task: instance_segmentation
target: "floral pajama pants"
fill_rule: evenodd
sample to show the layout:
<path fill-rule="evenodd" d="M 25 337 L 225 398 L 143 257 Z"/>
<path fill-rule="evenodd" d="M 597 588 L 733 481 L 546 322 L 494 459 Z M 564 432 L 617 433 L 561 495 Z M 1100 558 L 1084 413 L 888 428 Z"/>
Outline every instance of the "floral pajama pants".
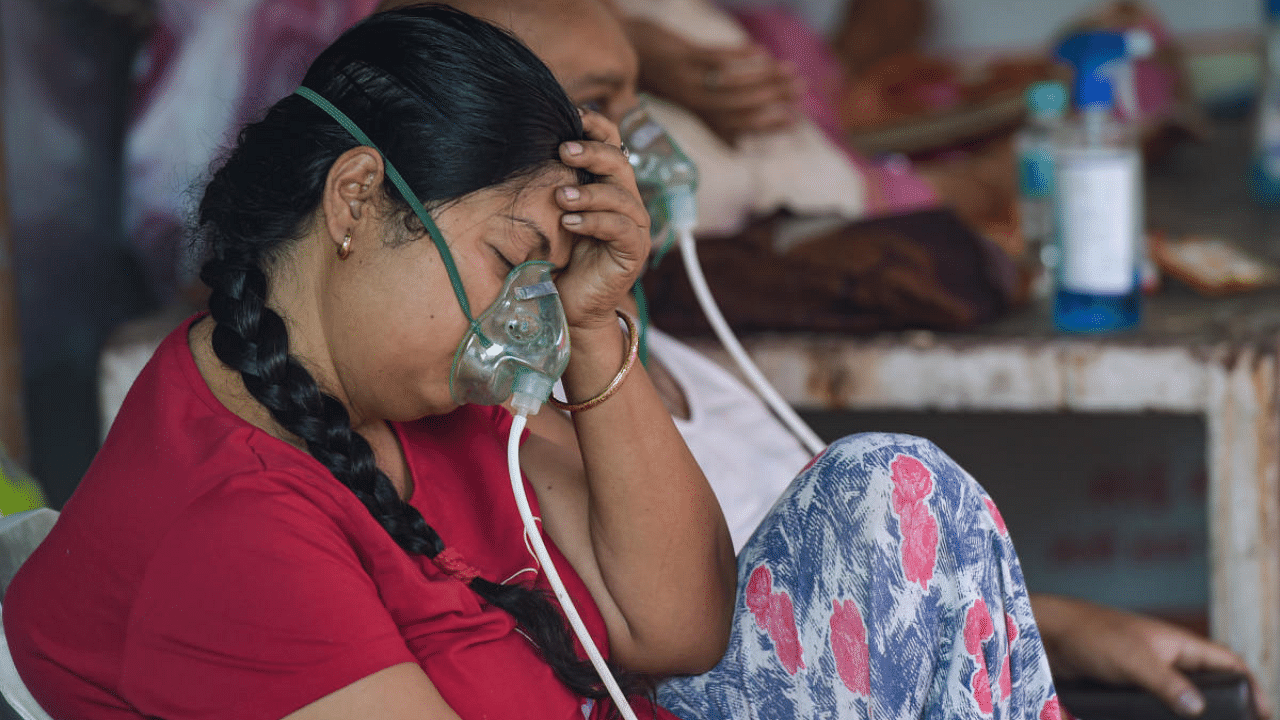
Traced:
<path fill-rule="evenodd" d="M 659 689 L 660 703 L 685 720 L 806 720 L 820 718 L 978 718 L 1058 720 L 1058 703 L 1016 555 L 996 506 L 976 481 L 931 442 L 905 435 L 866 434 L 848 437 L 832 445 L 795 479 L 738 557 L 738 597 L 729 649 L 720 664 L 703 675 L 669 679 Z"/>

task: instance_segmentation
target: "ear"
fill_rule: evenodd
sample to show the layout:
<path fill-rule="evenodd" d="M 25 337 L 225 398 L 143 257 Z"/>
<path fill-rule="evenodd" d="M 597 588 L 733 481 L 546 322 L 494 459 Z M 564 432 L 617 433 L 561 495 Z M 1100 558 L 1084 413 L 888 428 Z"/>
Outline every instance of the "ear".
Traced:
<path fill-rule="evenodd" d="M 381 156 L 375 149 L 365 146 L 359 146 L 344 152 L 332 165 L 327 176 L 322 203 L 328 239 L 334 244 L 335 250 L 349 233 L 355 239 L 358 226 L 376 217 L 376 213 L 370 212 L 380 190 L 384 174 L 384 164 Z"/>

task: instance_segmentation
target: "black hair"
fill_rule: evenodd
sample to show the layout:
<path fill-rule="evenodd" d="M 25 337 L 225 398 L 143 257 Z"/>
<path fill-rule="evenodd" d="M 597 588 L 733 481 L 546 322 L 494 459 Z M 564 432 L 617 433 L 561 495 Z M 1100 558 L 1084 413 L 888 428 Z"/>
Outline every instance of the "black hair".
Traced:
<path fill-rule="evenodd" d="M 478 190 L 529 176 L 558 162 L 561 142 L 584 137 L 580 115 L 542 62 L 508 32 L 445 6 L 423 5 L 373 15 L 346 32 L 315 60 L 302 83 L 341 109 L 375 142 L 427 208 L 435 207 Z M 343 403 L 325 392 L 290 351 L 285 321 L 266 305 L 270 265 L 283 248 L 303 235 L 318 210 L 330 167 L 341 154 L 359 144 L 347 131 L 307 99 L 293 94 L 272 106 L 262 120 L 243 128 L 233 150 L 209 181 L 198 209 L 198 223 L 208 254 L 200 276 L 212 291 L 208 304 L 215 324 L 212 339 L 216 357 L 239 373 L 247 389 L 282 427 L 305 441 L 308 451 L 353 493 L 404 551 L 436 559 L 446 542 L 398 492 L 377 465 L 369 443 L 353 428 Z M 566 686 L 581 696 L 602 699 L 608 694 L 590 663 L 578 657 L 567 623 L 550 595 L 517 584 L 503 585 L 476 576 L 468 585 L 487 602 L 510 613 Z M 387 180 L 381 191 L 392 208 L 410 218 L 409 206 Z M 629 693 L 646 691 L 646 683 L 634 676 L 620 676 Z"/>

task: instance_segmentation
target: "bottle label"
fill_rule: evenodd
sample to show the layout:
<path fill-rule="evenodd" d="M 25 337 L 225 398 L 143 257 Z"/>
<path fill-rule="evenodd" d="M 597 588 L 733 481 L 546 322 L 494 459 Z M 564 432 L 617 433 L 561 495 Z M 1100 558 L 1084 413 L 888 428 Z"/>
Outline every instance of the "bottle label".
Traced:
<path fill-rule="evenodd" d="M 1034 148 L 1023 151 L 1019 165 L 1019 171 L 1021 194 L 1026 198 L 1046 198 L 1051 196 L 1053 173 L 1053 158 L 1051 152 L 1046 148 Z"/>
<path fill-rule="evenodd" d="M 1135 290 L 1141 219 L 1140 170 L 1137 153 L 1122 152 L 1060 157 L 1058 168 L 1058 214 L 1061 255 L 1060 275 L 1062 287 L 1070 291 L 1089 294 L 1122 295 Z"/>

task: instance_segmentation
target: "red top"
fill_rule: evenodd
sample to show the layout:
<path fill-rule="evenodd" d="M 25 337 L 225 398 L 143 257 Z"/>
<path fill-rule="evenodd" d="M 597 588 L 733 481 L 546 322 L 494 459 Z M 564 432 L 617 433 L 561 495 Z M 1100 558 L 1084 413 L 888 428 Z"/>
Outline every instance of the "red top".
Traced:
<path fill-rule="evenodd" d="M 105 443 L 52 532 L 14 579 L 3 602 L 4 627 L 20 674 L 39 702 L 56 718 L 277 719 L 378 670 L 416 660 L 461 718 L 603 719 L 608 702 L 590 708 L 561 684 L 505 612 L 487 605 L 472 590 L 425 558 L 409 555 L 396 545 L 358 500 L 311 456 L 246 423 L 219 403 L 198 372 L 187 342 L 190 319 L 165 340 L 131 389 Z M 526 544 L 506 469 L 505 447 L 512 416 L 500 407 L 465 406 L 448 415 L 395 425 L 413 478 L 412 503 L 457 553 L 487 579 L 548 586 Z M 578 575 L 544 534 L 552 556 L 597 644 L 604 636 L 603 619 Z M 653 716 L 646 702 L 636 701 L 639 716 Z M 536 514 L 536 496 L 525 481 Z"/>

